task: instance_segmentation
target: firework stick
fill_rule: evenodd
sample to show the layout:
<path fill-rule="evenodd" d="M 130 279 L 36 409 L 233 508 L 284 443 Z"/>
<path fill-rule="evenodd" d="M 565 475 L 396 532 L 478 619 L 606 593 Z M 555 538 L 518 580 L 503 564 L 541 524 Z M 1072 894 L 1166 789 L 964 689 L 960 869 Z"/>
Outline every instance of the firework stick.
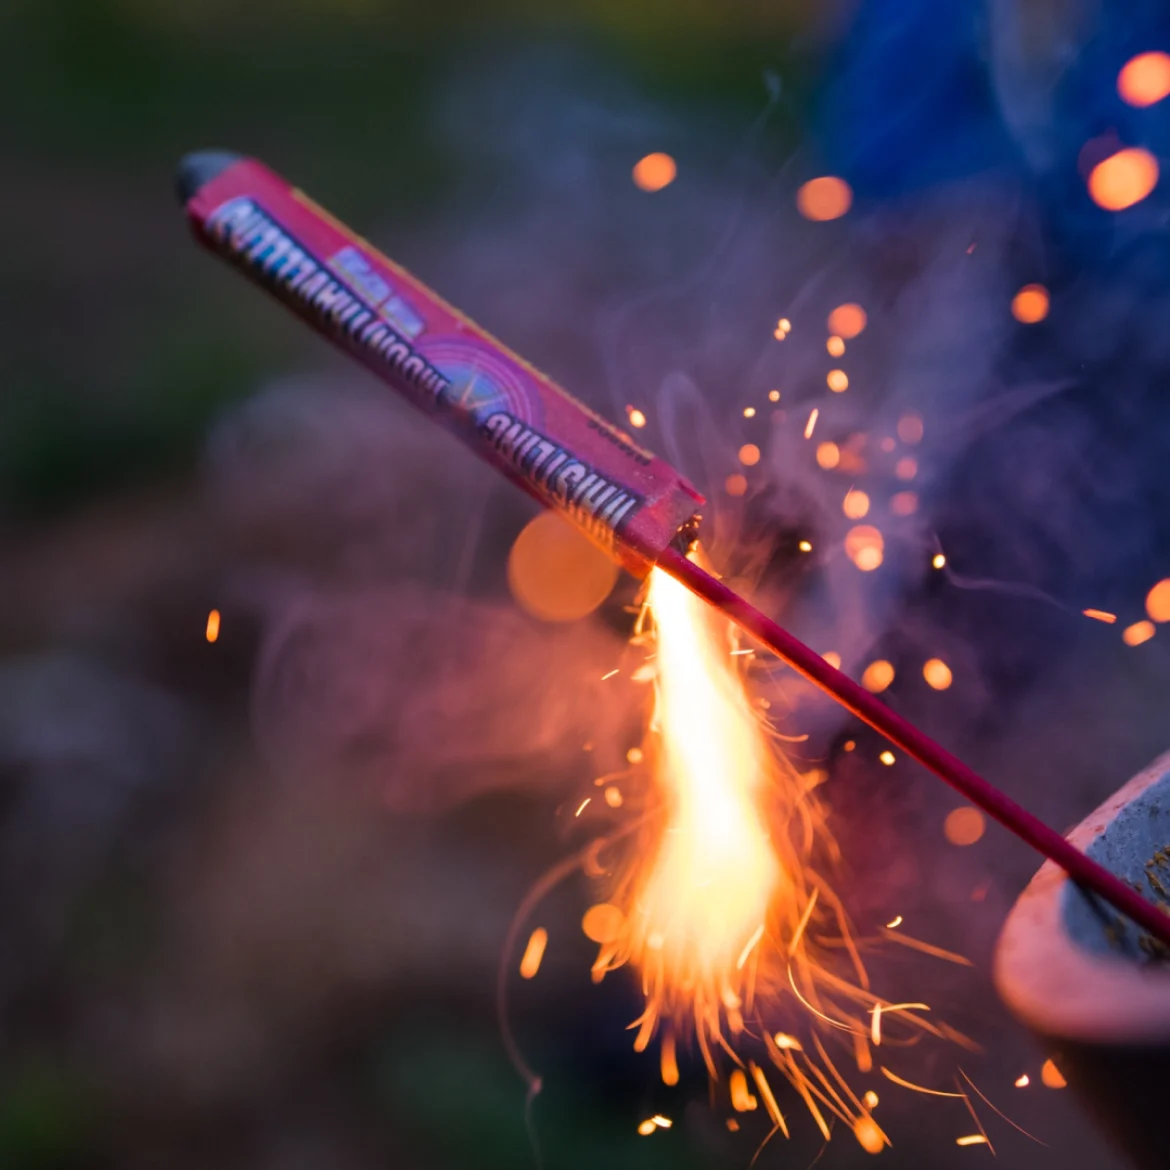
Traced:
<path fill-rule="evenodd" d="M 189 155 L 181 165 L 177 188 L 196 236 L 278 297 L 297 314 L 424 411 L 456 432 L 479 454 L 540 501 L 567 518 L 638 577 L 657 564 L 750 633 L 790 666 L 1057 865 L 1169 946 L 1170 915 L 1166 915 L 726 586 L 688 559 L 682 549 L 703 499 L 676 471 L 574 399 L 262 164 L 224 151 Z"/>
<path fill-rule="evenodd" d="M 546 506 L 556 510 L 637 576 L 644 576 L 683 525 L 693 522 L 703 499 L 672 467 L 577 401 L 260 162 L 225 152 L 203 152 L 187 156 L 180 166 L 177 189 L 197 238 L 266 288 L 302 318 L 422 410 L 458 434 L 475 451 Z"/>

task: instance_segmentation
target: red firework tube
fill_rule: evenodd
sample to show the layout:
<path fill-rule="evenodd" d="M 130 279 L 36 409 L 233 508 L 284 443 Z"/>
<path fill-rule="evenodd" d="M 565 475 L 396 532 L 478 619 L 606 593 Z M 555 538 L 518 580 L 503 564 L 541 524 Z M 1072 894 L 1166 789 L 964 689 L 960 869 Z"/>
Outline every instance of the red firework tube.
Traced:
<path fill-rule="evenodd" d="M 703 498 L 677 471 L 565 392 L 259 161 L 216 150 L 188 155 L 180 165 L 177 189 L 197 238 L 280 299 L 297 314 L 418 407 L 457 433 L 480 455 L 548 507 L 560 513 L 637 576 L 643 576 L 681 530 L 695 523 Z"/>
<path fill-rule="evenodd" d="M 474 450 L 545 505 L 564 515 L 638 577 L 657 564 L 746 630 L 799 673 L 1111 905 L 1170 947 L 1170 917 L 1072 845 L 725 585 L 688 559 L 682 550 L 704 500 L 679 473 L 582 405 L 258 161 L 225 152 L 203 152 L 188 156 L 179 167 L 178 190 L 197 237 L 275 295 L 301 317 L 426 412 L 459 434 Z"/>

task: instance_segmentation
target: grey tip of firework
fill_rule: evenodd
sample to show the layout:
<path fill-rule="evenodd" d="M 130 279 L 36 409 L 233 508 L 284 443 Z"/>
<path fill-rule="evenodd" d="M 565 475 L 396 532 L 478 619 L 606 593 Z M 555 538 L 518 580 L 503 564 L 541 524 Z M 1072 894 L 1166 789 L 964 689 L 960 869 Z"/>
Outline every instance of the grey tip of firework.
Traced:
<path fill-rule="evenodd" d="M 187 154 L 180 161 L 175 180 L 175 190 L 180 203 L 184 205 L 205 185 L 243 157 L 235 152 L 223 150 L 202 150 Z"/>

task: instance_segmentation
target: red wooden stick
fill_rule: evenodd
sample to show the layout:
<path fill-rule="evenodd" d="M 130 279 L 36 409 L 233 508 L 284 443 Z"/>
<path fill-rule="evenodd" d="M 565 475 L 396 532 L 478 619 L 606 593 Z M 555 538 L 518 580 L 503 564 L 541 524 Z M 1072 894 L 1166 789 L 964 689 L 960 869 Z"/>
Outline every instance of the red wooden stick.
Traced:
<path fill-rule="evenodd" d="M 1091 890 L 1170 947 L 1170 916 L 1078 849 L 955 757 L 728 587 L 672 547 L 658 557 L 658 565 L 773 651 L 778 657 L 890 741 L 1069 874 L 1074 881 Z"/>

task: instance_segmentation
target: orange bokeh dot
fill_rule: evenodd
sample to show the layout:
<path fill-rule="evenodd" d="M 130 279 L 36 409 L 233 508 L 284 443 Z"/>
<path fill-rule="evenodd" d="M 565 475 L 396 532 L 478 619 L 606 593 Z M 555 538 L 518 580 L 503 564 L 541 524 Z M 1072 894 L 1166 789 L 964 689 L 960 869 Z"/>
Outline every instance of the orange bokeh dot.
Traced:
<path fill-rule="evenodd" d="M 1147 615 L 1155 622 L 1161 623 L 1170 621 L 1170 577 L 1160 581 L 1153 586 L 1147 595 L 1146 602 Z"/>
<path fill-rule="evenodd" d="M 738 457 L 741 463 L 745 466 L 755 466 L 760 460 L 761 455 L 760 448 L 755 444 L 748 443 L 741 446 L 738 452 Z"/>
<path fill-rule="evenodd" d="M 908 480 L 912 479 L 916 476 L 918 469 L 917 460 L 910 456 L 905 456 L 898 460 L 895 466 L 895 474 L 899 480 Z"/>
<path fill-rule="evenodd" d="M 867 323 L 867 315 L 865 311 L 858 303 L 845 303 L 835 308 L 830 314 L 827 320 L 827 325 L 829 332 L 847 340 L 854 338 L 860 334 L 865 328 Z"/>
<path fill-rule="evenodd" d="M 1154 637 L 1156 633 L 1156 628 L 1153 622 L 1147 620 L 1143 620 L 1129 626 L 1122 632 L 1122 638 L 1126 645 L 1133 646 L 1138 646 Z"/>
<path fill-rule="evenodd" d="M 852 202 L 852 191 L 848 184 L 842 179 L 832 176 L 822 176 L 808 181 L 799 188 L 796 199 L 798 210 L 807 218 L 814 221 L 828 221 L 841 217 L 850 209 Z"/>
<path fill-rule="evenodd" d="M 618 938 L 624 927 L 624 915 L 618 907 L 605 903 L 592 905 L 586 912 L 582 920 L 582 932 L 592 941 L 599 944 L 609 943 Z"/>
<path fill-rule="evenodd" d="M 843 339 L 838 335 L 830 335 L 826 342 L 826 347 L 827 351 L 831 356 L 838 357 L 842 356 L 845 352 L 846 347 Z"/>
<path fill-rule="evenodd" d="M 1156 186 L 1159 175 L 1158 162 L 1150 152 L 1142 148 L 1130 147 L 1119 151 L 1096 165 L 1089 174 L 1088 187 L 1090 195 L 1099 206 L 1110 211 L 1124 210 L 1146 198 Z"/>
<path fill-rule="evenodd" d="M 918 495 L 910 490 L 895 494 L 890 501 L 890 508 L 894 515 L 905 517 L 914 514 L 918 507 Z"/>
<path fill-rule="evenodd" d="M 891 663 L 885 660 L 876 660 L 868 665 L 863 673 L 861 681 L 863 686 L 873 693 L 881 693 L 889 687 L 895 678 L 895 669 Z"/>
<path fill-rule="evenodd" d="M 1046 288 L 1039 284 L 1030 284 L 1022 287 L 1013 298 L 1011 308 L 1013 316 L 1022 323 L 1031 324 L 1041 322 L 1048 314 L 1050 297 Z"/>
<path fill-rule="evenodd" d="M 969 846 L 979 841 L 985 833 L 986 822 L 982 813 L 976 808 L 965 806 L 954 810 L 947 815 L 944 824 L 944 834 L 949 842 L 957 846 Z"/>
<path fill-rule="evenodd" d="M 592 612 L 605 601 L 617 580 L 618 569 L 609 557 L 555 513 L 545 512 L 536 517 L 523 529 L 510 550 L 507 571 L 509 585 L 516 602 L 530 614 L 544 621 L 560 622 L 577 620 Z"/>
<path fill-rule="evenodd" d="M 735 473 L 728 476 L 724 483 L 725 492 L 734 497 L 743 496 L 746 492 L 748 486 L 746 477 L 739 473 Z"/>
<path fill-rule="evenodd" d="M 913 412 L 909 412 L 900 418 L 897 427 L 898 436 L 903 442 L 909 445 L 914 445 L 920 442 L 924 433 L 924 424 L 921 416 Z"/>
<path fill-rule="evenodd" d="M 824 469 L 834 469 L 840 461 L 840 451 L 837 445 L 831 442 L 823 442 L 817 446 L 816 455 L 816 460 L 819 466 Z"/>
<path fill-rule="evenodd" d="M 1136 107 L 1150 106 L 1170 95 L 1170 54 L 1158 51 L 1151 51 L 1134 56 L 1120 71 L 1117 83 L 1119 95 L 1129 104 Z"/>
<path fill-rule="evenodd" d="M 940 659 L 932 658 L 923 665 L 923 675 L 929 686 L 936 690 L 944 690 L 952 686 L 953 674 L 948 665 Z"/>
<path fill-rule="evenodd" d="M 829 389 L 834 392 L 839 393 L 843 392 L 848 389 L 849 382 L 847 374 L 843 370 L 835 369 L 828 372 L 826 380 Z"/>
<path fill-rule="evenodd" d="M 677 167 L 674 159 L 668 154 L 661 152 L 655 152 L 645 156 L 636 163 L 632 171 L 633 182 L 643 191 L 654 192 L 662 189 L 670 184 L 677 176 Z"/>
<path fill-rule="evenodd" d="M 884 549 L 884 539 L 879 529 L 870 525 L 857 525 L 849 530 L 844 541 L 844 547 L 846 554 L 860 570 L 867 572 L 874 570 L 882 564 Z"/>
<path fill-rule="evenodd" d="M 868 494 L 858 489 L 853 489 L 846 493 L 843 502 L 843 511 L 846 517 L 852 519 L 861 519 L 869 513 L 870 501 Z"/>

